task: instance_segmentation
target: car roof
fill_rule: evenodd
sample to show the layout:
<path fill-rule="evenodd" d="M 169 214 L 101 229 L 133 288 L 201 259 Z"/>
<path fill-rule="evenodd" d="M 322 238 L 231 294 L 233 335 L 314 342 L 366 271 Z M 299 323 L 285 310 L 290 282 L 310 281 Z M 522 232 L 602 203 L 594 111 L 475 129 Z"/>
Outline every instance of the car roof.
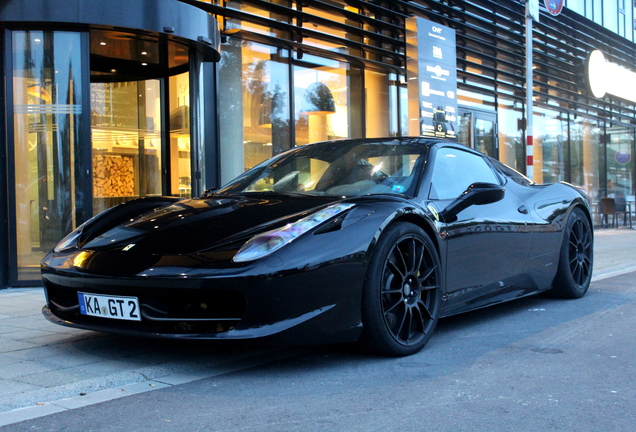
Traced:
<path fill-rule="evenodd" d="M 367 143 L 393 143 L 396 145 L 423 145 L 429 147 L 438 144 L 451 145 L 460 148 L 468 148 L 452 141 L 434 138 L 416 137 L 407 136 L 405 137 L 387 137 L 365 138 L 349 138 L 325 141 L 313 143 L 307 145 L 320 144 L 326 144 L 353 143 L 353 142 L 362 144 Z"/>

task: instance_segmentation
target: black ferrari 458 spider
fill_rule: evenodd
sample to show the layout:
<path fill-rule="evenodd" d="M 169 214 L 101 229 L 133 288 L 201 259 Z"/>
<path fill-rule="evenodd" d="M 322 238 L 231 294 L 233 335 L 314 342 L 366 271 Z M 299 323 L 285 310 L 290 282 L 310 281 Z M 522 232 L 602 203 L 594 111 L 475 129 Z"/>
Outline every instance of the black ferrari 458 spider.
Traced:
<path fill-rule="evenodd" d="M 588 198 L 583 190 L 564 183 L 538 185 L 499 162 L 455 143 L 422 138 L 336 140 L 295 148 L 257 165 L 217 191 L 209 191 L 197 198 L 149 197 L 120 204 L 91 219 L 63 239 L 41 262 L 47 304 L 42 311 L 49 320 L 64 325 L 107 332 L 191 339 L 268 339 L 304 344 L 360 341 L 370 350 L 390 355 L 410 355 L 421 349 L 431 337 L 439 318 L 545 291 L 556 297 L 579 298 L 587 291 L 592 274 L 593 235 Z"/>

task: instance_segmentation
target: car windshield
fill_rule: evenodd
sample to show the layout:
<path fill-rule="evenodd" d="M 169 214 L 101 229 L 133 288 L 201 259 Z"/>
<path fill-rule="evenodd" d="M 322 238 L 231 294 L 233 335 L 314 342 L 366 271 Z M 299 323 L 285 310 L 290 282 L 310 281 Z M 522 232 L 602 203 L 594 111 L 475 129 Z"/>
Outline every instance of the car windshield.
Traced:
<path fill-rule="evenodd" d="M 412 197 L 427 147 L 412 140 L 362 141 L 350 141 L 318 143 L 297 148 L 262 163 L 246 172 L 228 184 L 215 194 L 222 195 L 267 192 L 304 194 L 326 196 L 356 196 L 372 194 L 402 194 Z"/>

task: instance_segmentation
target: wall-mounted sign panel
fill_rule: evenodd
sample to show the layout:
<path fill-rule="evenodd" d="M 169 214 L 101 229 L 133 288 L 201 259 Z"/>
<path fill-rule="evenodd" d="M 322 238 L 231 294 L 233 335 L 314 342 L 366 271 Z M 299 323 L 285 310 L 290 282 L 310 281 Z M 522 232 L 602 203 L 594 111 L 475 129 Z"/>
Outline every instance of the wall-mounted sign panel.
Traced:
<path fill-rule="evenodd" d="M 527 5 L 526 12 L 528 16 L 538 22 L 540 21 L 539 4 L 539 0 L 527 0 L 526 5 Z"/>
<path fill-rule="evenodd" d="M 407 38 L 409 113 L 409 134 L 421 136 L 456 139 L 457 119 L 457 84 L 455 30 L 421 18 L 409 18 L 407 25 L 408 34 Z"/>
<path fill-rule="evenodd" d="M 587 72 L 588 83 L 593 96 L 598 98 L 602 98 L 607 94 L 633 102 L 636 102 L 636 72 L 632 71 L 617 64 L 607 61 L 602 52 L 598 50 L 594 50 L 588 57 Z"/>

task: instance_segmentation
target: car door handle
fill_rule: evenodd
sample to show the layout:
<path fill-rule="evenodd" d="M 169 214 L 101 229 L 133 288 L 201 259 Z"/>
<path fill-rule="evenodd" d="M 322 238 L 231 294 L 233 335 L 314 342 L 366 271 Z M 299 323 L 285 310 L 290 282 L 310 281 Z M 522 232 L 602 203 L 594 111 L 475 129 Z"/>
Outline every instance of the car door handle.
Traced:
<path fill-rule="evenodd" d="M 524 205 L 522 205 L 517 209 L 519 213 L 526 214 L 528 214 L 528 210 L 526 206 Z"/>

